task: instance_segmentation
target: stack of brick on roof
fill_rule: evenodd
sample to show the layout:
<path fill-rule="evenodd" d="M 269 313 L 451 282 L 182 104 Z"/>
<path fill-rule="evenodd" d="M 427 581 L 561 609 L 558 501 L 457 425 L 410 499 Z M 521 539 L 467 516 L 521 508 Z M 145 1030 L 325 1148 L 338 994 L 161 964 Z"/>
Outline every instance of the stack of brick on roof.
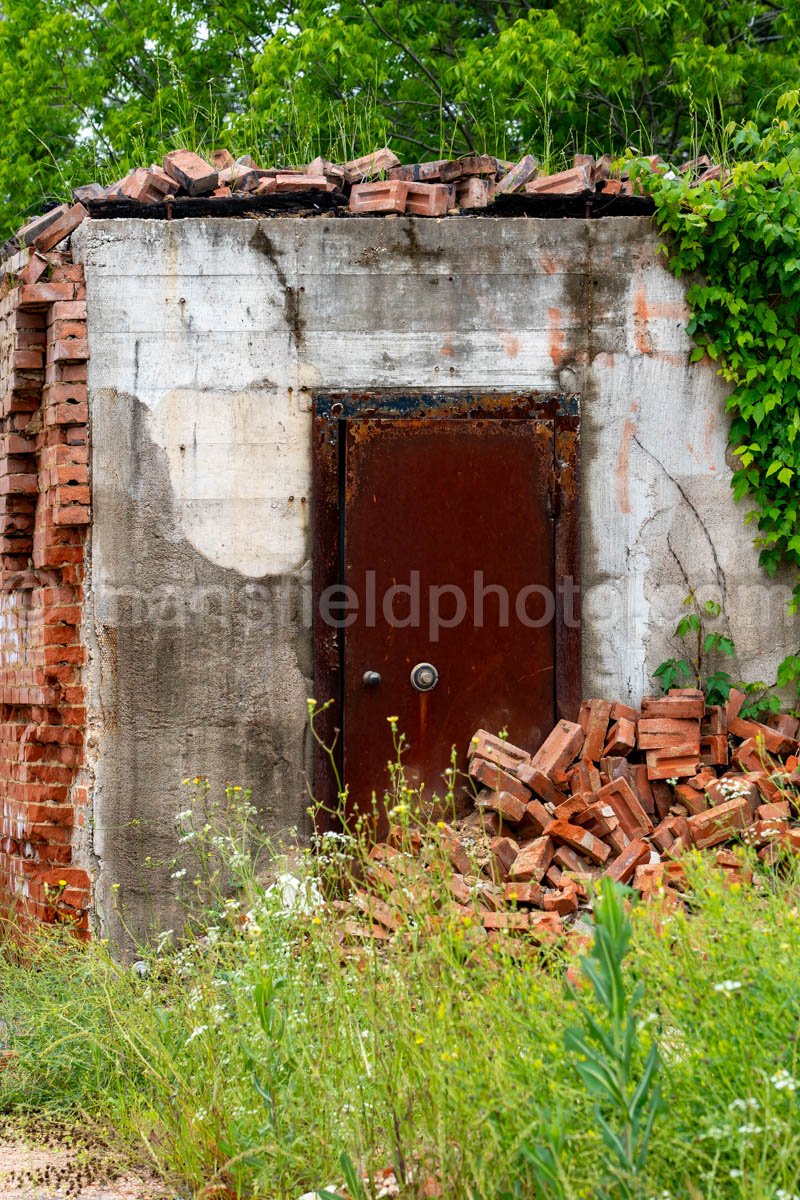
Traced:
<path fill-rule="evenodd" d="M 667 696 L 643 700 L 641 710 L 595 698 L 583 704 L 576 724 L 562 719 L 534 755 L 482 730 L 475 734 L 470 749 L 469 773 L 475 788 L 474 810 L 453 824 L 441 826 L 432 860 L 426 861 L 433 848 L 419 832 L 393 828 L 388 841 L 372 848 L 361 892 L 337 905 L 344 940 L 390 937 L 408 924 L 410 894 L 420 901 L 435 877 L 444 894 L 436 896 L 443 918 L 462 919 L 491 937 L 508 930 L 539 943 L 564 934 L 590 900 L 590 885 L 603 876 L 634 887 L 645 899 L 679 905 L 687 877 L 681 858 L 691 848 L 709 852 L 728 880 L 749 883 L 754 877 L 743 848 L 752 848 L 765 865 L 779 864 L 783 856 L 800 853 L 800 800 L 799 721 L 787 715 L 772 716 L 767 724 L 740 717 L 745 695 L 733 690 L 726 706 L 706 706 L 701 691 L 675 688 Z M 428 866 L 443 847 L 453 873 L 443 883 Z"/>
<path fill-rule="evenodd" d="M 235 159 L 226 149 L 216 150 L 209 161 L 186 149 L 171 152 L 158 164 L 136 168 L 108 187 L 92 182 L 73 189 L 73 206 L 63 205 L 31 220 L 17 232 L 8 250 L 32 245 L 51 227 L 63 238 L 100 204 L 104 216 L 113 215 L 115 200 L 121 214 L 128 211 L 123 201 L 146 208 L 190 200 L 214 201 L 249 200 L 262 209 L 271 202 L 313 211 L 321 206 L 354 214 L 403 214 L 438 217 L 489 208 L 510 197 L 643 197 L 644 182 L 633 183 L 626 170 L 614 170 L 611 158 L 576 155 L 571 169 L 549 174 L 541 172 L 536 159 L 529 154 L 514 164 L 489 155 L 468 155 L 457 159 L 405 164 L 387 147 L 342 165 L 319 157 L 300 168 L 260 167 L 249 154 Z M 720 169 L 703 156 L 679 168 L 697 183 L 720 177 Z M 669 170 L 657 155 L 647 160 L 653 171 Z"/>

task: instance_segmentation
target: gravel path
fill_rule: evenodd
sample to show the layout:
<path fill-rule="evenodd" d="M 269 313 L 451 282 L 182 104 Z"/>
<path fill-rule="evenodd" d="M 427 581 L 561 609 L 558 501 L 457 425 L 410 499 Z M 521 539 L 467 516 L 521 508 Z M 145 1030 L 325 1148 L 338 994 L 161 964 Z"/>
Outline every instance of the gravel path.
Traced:
<path fill-rule="evenodd" d="M 56 1123 L 52 1118 L 0 1118 L 0 1200 L 166 1200 L 174 1194 L 148 1172 L 133 1167 L 126 1157 L 120 1155 L 101 1131 L 86 1131 Z"/>

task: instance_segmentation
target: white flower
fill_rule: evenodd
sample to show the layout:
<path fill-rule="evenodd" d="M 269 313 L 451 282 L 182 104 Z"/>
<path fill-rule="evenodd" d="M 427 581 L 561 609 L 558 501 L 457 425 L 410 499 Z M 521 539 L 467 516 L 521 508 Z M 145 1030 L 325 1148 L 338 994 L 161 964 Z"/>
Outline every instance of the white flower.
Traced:
<path fill-rule="evenodd" d="M 179 880 L 183 878 L 187 875 L 187 869 L 183 868 L 176 871 L 171 874 L 170 878 L 174 879 Z"/>
<path fill-rule="evenodd" d="M 744 1135 L 759 1134 L 763 1132 L 763 1127 L 753 1124 L 744 1124 L 738 1127 L 738 1132 Z"/>
<path fill-rule="evenodd" d="M 730 980 L 725 980 L 714 985 L 714 990 L 719 992 L 728 993 L 734 992 L 742 988 L 742 982 Z"/>
<path fill-rule="evenodd" d="M 186 820 L 189 820 L 193 817 L 193 813 L 191 809 L 187 809 L 176 814 L 175 819 L 176 823 L 180 823 Z"/>
<path fill-rule="evenodd" d="M 749 1097 L 745 1099 L 737 1098 L 728 1105 L 729 1110 L 734 1110 L 738 1109 L 747 1110 L 758 1110 L 759 1106 L 759 1102 L 754 1097 Z"/>
<path fill-rule="evenodd" d="M 788 1192 L 786 1189 L 778 1189 L 775 1195 L 775 1200 L 800 1200 L 800 1198 L 797 1194 Z"/>
<path fill-rule="evenodd" d="M 197 1038 L 207 1031 L 208 1025 L 202 1024 L 194 1029 L 189 1035 L 185 1041 L 183 1046 L 187 1046 Z"/>
<path fill-rule="evenodd" d="M 786 1089 L 794 1093 L 797 1082 L 786 1070 L 782 1069 L 772 1076 L 770 1081 L 777 1090 L 782 1090 Z"/>

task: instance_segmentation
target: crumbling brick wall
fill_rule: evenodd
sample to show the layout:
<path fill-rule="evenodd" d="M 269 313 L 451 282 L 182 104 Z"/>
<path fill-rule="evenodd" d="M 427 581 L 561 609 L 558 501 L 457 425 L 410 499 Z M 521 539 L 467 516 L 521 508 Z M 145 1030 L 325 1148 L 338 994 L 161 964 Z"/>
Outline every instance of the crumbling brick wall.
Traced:
<path fill-rule="evenodd" d="M 0 911 L 15 910 L 23 920 L 70 921 L 83 936 L 88 936 L 89 874 L 75 859 L 74 845 L 86 818 L 84 650 L 81 639 L 85 536 L 89 520 L 86 302 L 82 268 L 67 252 L 51 249 L 60 230 L 54 229 L 6 263 L 0 300 L 0 398 L 2 402 L 0 464 Z"/>

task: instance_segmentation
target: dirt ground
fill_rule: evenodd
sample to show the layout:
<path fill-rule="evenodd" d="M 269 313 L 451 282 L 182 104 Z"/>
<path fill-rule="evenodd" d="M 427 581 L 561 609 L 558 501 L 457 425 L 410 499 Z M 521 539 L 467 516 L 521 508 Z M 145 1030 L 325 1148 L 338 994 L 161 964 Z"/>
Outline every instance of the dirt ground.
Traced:
<path fill-rule="evenodd" d="M 0 1117 L 0 1200 L 171 1200 L 174 1195 L 163 1183 L 120 1152 L 102 1130 L 85 1130 L 38 1118 Z"/>

